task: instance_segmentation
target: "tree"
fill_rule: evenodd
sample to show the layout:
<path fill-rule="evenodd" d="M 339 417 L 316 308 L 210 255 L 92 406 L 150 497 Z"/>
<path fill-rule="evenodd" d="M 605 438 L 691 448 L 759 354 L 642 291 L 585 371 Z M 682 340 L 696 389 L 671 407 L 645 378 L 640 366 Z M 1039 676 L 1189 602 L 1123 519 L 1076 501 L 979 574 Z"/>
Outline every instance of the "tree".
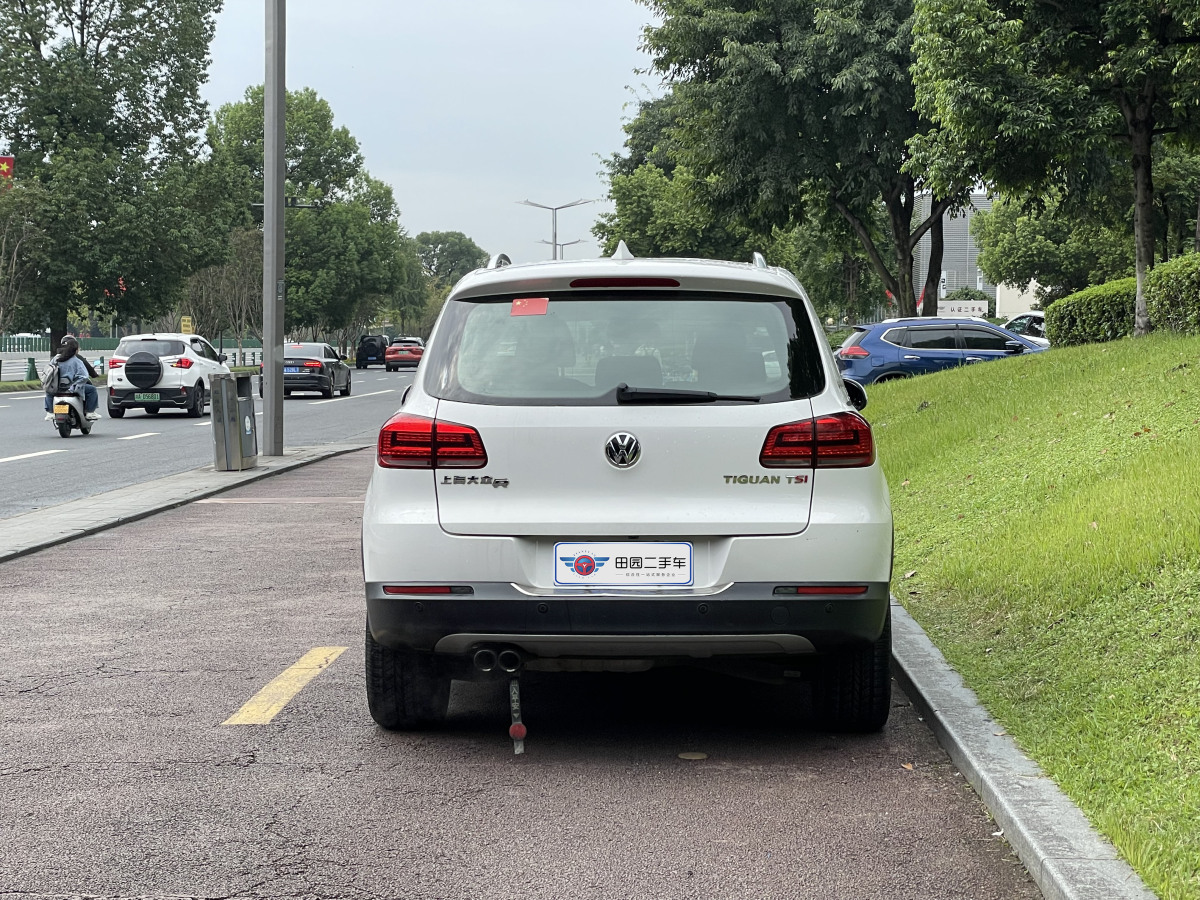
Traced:
<path fill-rule="evenodd" d="M 1035 0 L 920 0 L 917 7 L 914 75 L 918 108 L 943 127 L 939 139 L 918 150 L 938 184 L 945 159 L 960 167 L 964 158 L 986 182 L 1013 192 L 1040 192 L 1055 184 L 1069 190 L 1097 157 L 1123 146 L 1133 176 L 1136 278 L 1135 335 L 1150 330 L 1144 291 L 1146 272 L 1154 263 L 1155 225 L 1152 167 L 1154 137 L 1160 134 L 1195 135 L 1200 124 L 1200 22 L 1191 3 L 1169 0 L 1150 6 L 1107 0 L 1091 3 L 1042 3 Z"/>
<path fill-rule="evenodd" d="M 420 232 L 416 237 L 416 249 L 425 275 L 450 287 L 467 273 L 485 264 L 490 255 L 462 232 L 453 231 Z"/>
<path fill-rule="evenodd" d="M 978 265 L 990 282 L 1024 288 L 1036 281 L 1036 295 L 1043 308 L 1056 300 L 1092 285 L 1131 275 L 1132 237 L 1128 223 L 1105 222 L 1103 218 L 1053 196 L 1038 203 L 998 199 L 990 210 L 978 212 L 971 222 L 972 234 L 979 248 Z"/>
<path fill-rule="evenodd" d="M 220 195 L 197 191 L 192 183 L 199 131 L 206 112 L 198 91 L 206 76 L 208 49 L 221 3 L 195 0 L 24 0 L 0 6 L 0 132 L 17 161 L 18 178 L 38 181 L 45 193 L 39 224 L 48 251 L 29 289 L 43 319 L 50 324 L 54 341 L 65 330 L 69 312 L 85 308 L 126 317 L 150 315 L 170 304 L 190 271 L 216 246 L 227 210 Z"/>
<path fill-rule="evenodd" d="M 45 265 L 44 252 L 45 235 L 39 224 L 44 195 L 37 183 L 15 185 L 0 183 L 0 335 L 9 332 L 20 310 L 27 305 L 28 286 L 33 280 L 39 267 Z"/>
<path fill-rule="evenodd" d="M 689 165 L 699 177 L 719 176 L 711 185 L 714 208 L 722 215 L 737 215 L 758 231 L 789 227 L 818 207 L 835 209 L 854 232 L 882 283 L 899 300 L 901 314 L 915 313 L 916 299 L 912 272 L 915 246 L 926 231 L 932 231 L 932 250 L 924 294 L 932 301 L 941 269 L 941 214 L 963 202 L 970 185 L 966 180 L 948 181 L 929 199 L 928 212 L 914 224 L 919 195 L 928 188 L 923 178 L 906 170 L 909 138 L 933 128 L 913 110 L 911 0 L 642 0 L 658 14 L 663 24 L 646 29 L 645 45 L 655 57 L 655 67 L 669 79 L 681 114 L 673 136 L 683 151 L 678 161 Z M 874 227 L 876 206 L 886 209 L 887 227 L 882 234 Z M 890 255 L 880 247 L 889 240 Z"/>

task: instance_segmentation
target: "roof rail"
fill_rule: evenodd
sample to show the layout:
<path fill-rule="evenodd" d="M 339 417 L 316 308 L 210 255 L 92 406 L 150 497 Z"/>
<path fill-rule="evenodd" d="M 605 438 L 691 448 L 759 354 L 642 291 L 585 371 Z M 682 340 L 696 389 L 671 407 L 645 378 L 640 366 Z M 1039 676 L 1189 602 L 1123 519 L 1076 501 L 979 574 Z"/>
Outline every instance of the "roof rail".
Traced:
<path fill-rule="evenodd" d="M 752 255 L 751 261 L 755 267 L 762 269 L 768 268 L 765 258 L 762 253 L 755 251 Z"/>
<path fill-rule="evenodd" d="M 506 254 L 500 253 L 490 257 L 486 266 L 487 269 L 496 269 L 511 265 L 511 260 Z"/>

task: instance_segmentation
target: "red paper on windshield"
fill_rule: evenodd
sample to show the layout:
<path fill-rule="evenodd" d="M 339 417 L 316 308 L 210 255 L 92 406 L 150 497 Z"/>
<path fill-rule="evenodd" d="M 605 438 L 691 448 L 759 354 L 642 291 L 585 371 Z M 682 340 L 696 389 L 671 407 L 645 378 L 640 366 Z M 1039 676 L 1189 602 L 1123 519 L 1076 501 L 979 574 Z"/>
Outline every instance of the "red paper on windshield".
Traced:
<path fill-rule="evenodd" d="M 547 311 L 549 298 L 545 297 L 531 297 L 513 299 L 510 316 L 546 315 Z"/>

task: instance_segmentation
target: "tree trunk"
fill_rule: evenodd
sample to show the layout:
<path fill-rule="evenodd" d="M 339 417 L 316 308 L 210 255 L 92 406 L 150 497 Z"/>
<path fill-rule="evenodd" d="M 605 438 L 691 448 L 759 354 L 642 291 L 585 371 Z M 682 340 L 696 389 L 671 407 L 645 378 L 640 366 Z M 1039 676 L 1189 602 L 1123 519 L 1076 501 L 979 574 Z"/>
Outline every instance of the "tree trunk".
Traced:
<path fill-rule="evenodd" d="M 931 241 L 929 262 L 923 292 L 923 301 L 920 311 L 921 316 L 936 316 L 938 309 L 939 290 L 944 254 L 944 215 L 939 215 L 931 225 L 929 231 Z M 936 208 L 937 204 L 935 199 L 931 207 Z"/>
<path fill-rule="evenodd" d="M 1135 192 L 1135 252 L 1136 290 L 1134 336 L 1144 336 L 1150 332 L 1150 324 L 1145 295 L 1146 276 L 1154 264 L 1155 243 L 1152 170 L 1152 138 L 1154 122 L 1152 107 L 1153 97 L 1144 95 L 1138 98 L 1137 107 L 1131 107 L 1127 102 L 1124 107 L 1131 142 L 1133 175 Z"/>
<path fill-rule="evenodd" d="M 1194 237 L 1194 252 L 1200 253 L 1200 195 L 1198 195 L 1197 206 L 1197 213 Z"/>

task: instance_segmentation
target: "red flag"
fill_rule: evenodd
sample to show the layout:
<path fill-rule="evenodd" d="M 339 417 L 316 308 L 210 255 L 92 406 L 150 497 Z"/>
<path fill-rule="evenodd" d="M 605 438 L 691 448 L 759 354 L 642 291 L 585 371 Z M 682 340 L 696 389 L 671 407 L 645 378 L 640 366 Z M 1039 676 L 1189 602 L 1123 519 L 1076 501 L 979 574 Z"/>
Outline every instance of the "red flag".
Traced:
<path fill-rule="evenodd" d="M 14 171 L 14 157 L 10 156 L 0 156 L 0 180 L 12 180 Z"/>
<path fill-rule="evenodd" d="M 514 299 L 512 303 L 510 315 L 514 316 L 547 315 L 549 297 L 529 297 Z"/>

